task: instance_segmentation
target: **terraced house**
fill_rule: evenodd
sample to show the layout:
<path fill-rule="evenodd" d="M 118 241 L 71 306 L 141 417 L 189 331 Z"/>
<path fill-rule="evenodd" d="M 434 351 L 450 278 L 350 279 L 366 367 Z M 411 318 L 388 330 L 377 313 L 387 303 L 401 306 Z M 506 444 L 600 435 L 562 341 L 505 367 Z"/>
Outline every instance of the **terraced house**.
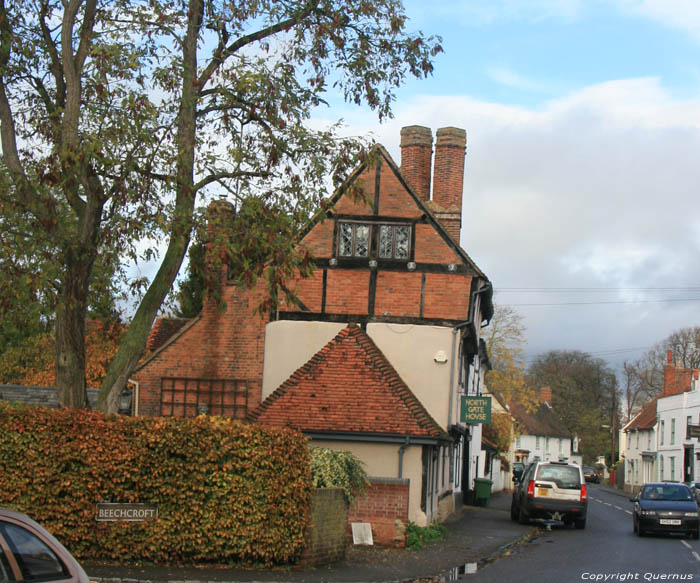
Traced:
<path fill-rule="evenodd" d="M 398 536 L 392 529 L 407 519 L 423 525 L 447 515 L 473 491 L 481 447 L 481 426 L 460 423 L 460 396 L 481 394 L 487 358 L 480 331 L 493 315 L 492 287 L 487 277 L 460 246 L 466 135 L 464 129 L 444 128 L 437 130 L 434 161 L 432 131 L 415 125 L 401 130 L 401 167 L 379 145 L 368 163 L 359 167 L 329 201 L 327 214 L 311 223 L 298 244 L 314 256 L 314 275 L 288 283 L 298 300 L 276 303 L 262 318 L 255 310 L 267 296 L 263 285 L 243 292 L 228 280 L 223 287 L 224 313 L 209 301 L 195 320 L 176 323 L 174 335 L 158 333 L 173 322 L 158 321 L 153 332 L 153 352 L 134 374 L 137 414 L 190 416 L 202 412 L 301 430 L 317 445 L 351 451 L 363 460 L 373 480 L 370 495 L 398 514 L 393 518 L 367 507 L 354 509 L 359 519 L 371 521 L 376 537 L 387 539 Z M 347 194 L 350 186 L 361 188 L 362 198 Z"/>

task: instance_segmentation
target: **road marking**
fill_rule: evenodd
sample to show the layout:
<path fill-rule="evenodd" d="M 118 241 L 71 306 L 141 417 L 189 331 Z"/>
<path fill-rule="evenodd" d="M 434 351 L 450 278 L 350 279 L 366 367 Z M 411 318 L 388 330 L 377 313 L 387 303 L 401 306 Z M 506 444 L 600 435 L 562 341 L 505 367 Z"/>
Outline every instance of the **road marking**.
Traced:
<path fill-rule="evenodd" d="M 632 511 L 627 510 L 623 511 L 630 515 L 634 514 L 633 513 Z"/>
<path fill-rule="evenodd" d="M 699 563 L 700 561 L 700 557 L 697 552 L 693 551 L 692 554 Z"/>
<path fill-rule="evenodd" d="M 686 541 L 684 540 L 679 541 L 688 548 L 691 549 L 692 549 L 691 545 Z"/>
<path fill-rule="evenodd" d="M 618 506 L 614 506 L 614 508 L 621 511 L 624 510 L 624 509 Z"/>

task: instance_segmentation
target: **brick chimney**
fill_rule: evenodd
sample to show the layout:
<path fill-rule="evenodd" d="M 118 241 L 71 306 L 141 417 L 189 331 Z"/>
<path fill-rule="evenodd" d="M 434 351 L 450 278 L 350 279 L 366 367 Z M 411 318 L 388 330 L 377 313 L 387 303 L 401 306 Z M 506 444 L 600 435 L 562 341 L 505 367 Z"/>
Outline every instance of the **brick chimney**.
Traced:
<path fill-rule="evenodd" d="M 218 296 L 223 278 L 226 276 L 227 255 L 226 250 L 231 222 L 235 217 L 235 207 L 229 202 L 223 199 L 212 201 L 209 205 L 207 211 L 207 240 L 205 246 L 205 292 L 203 300 L 203 312 L 218 312 Z"/>
<path fill-rule="evenodd" d="M 401 128 L 401 172 L 413 190 L 422 201 L 426 202 L 430 200 L 432 149 L 432 133 L 430 128 L 415 125 Z"/>
<path fill-rule="evenodd" d="M 546 386 L 541 388 L 540 389 L 540 399 L 543 403 L 547 403 L 551 408 L 552 402 L 552 391 L 550 386 Z"/>
<path fill-rule="evenodd" d="M 435 154 L 433 184 L 433 209 L 437 217 L 454 240 L 459 242 L 461 226 L 463 189 L 466 147 L 466 131 L 455 127 L 445 127 L 437 130 L 435 149 Z"/>
<path fill-rule="evenodd" d="M 696 378 L 696 369 L 692 369 L 681 367 L 680 363 L 673 363 L 673 350 L 667 350 L 667 362 L 664 368 L 663 390 L 662 395 L 665 396 L 683 393 L 693 389 L 693 379 Z"/>

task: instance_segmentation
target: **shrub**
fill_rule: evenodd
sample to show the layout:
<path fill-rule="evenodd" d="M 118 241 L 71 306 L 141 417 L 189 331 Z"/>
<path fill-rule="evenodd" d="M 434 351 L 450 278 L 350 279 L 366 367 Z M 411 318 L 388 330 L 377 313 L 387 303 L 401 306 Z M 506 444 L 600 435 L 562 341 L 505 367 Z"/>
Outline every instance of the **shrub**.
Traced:
<path fill-rule="evenodd" d="M 444 525 L 437 523 L 432 523 L 425 527 L 420 527 L 410 521 L 407 529 L 406 548 L 411 549 L 419 549 L 423 548 L 423 543 L 443 540 L 449 531 Z"/>
<path fill-rule="evenodd" d="M 106 416 L 94 411 L 13 406 L 0 401 L 0 504 L 25 512 L 46 526 L 80 559 L 143 561 L 158 563 L 222 562 L 275 564 L 293 561 L 301 552 L 310 511 L 311 484 L 306 440 L 301 434 L 287 430 L 276 430 L 223 419 L 203 416 L 193 419 Z M 95 522 L 95 503 L 103 501 L 158 504 L 158 519 L 151 522 Z"/>
<path fill-rule="evenodd" d="M 317 488 L 328 487 L 340 487 L 344 492 L 348 503 L 352 502 L 356 496 L 364 494 L 365 488 L 369 481 L 362 461 L 348 451 L 340 451 L 317 447 L 310 447 L 311 459 L 311 472 L 313 486 Z"/>

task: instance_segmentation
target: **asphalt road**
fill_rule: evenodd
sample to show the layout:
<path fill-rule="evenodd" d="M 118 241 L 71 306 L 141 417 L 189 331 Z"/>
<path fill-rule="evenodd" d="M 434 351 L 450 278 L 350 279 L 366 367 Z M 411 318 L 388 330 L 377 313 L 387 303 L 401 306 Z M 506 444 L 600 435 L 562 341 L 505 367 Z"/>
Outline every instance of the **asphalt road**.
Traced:
<path fill-rule="evenodd" d="M 647 536 L 640 539 L 632 530 L 632 503 L 625 497 L 611 493 L 594 485 L 590 485 L 587 527 L 583 530 L 557 526 L 515 549 L 511 555 L 483 566 L 474 574 L 455 573 L 447 581 L 479 583 L 501 583 L 513 581 L 531 581 L 539 583 L 618 583 L 633 581 L 700 581 L 700 542 L 681 536 Z"/>

